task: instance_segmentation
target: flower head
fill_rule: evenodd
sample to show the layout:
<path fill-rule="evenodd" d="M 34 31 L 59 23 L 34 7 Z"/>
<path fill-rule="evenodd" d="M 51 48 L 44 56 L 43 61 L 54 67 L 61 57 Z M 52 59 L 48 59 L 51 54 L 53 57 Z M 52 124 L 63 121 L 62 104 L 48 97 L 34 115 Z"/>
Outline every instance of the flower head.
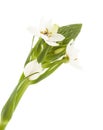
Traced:
<path fill-rule="evenodd" d="M 38 63 L 37 60 L 34 60 L 30 62 L 25 66 L 24 71 L 24 73 L 25 77 L 29 77 L 29 80 L 34 80 L 39 77 L 41 73 L 43 70 L 42 66 L 40 66 L 42 65 Z"/>
<path fill-rule="evenodd" d="M 58 25 L 54 24 L 50 23 L 52 22 L 47 22 L 47 23 L 42 25 L 42 22 L 41 24 L 39 28 L 40 29 L 35 29 L 32 27 L 28 29 L 33 33 L 34 36 L 41 37 L 43 40 L 44 38 L 44 40 L 48 45 L 53 46 L 59 46 L 57 45 L 59 44 L 55 43 L 63 40 L 66 38 L 64 36 L 58 33 L 57 33 L 59 28 Z"/>

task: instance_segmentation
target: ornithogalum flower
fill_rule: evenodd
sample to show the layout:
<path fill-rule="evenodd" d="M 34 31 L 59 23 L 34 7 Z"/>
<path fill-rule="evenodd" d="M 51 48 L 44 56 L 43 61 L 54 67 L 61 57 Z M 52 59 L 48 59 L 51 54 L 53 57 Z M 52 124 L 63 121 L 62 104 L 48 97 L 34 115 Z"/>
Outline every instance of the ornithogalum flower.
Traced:
<path fill-rule="evenodd" d="M 76 67 L 79 67 L 78 62 L 78 50 L 74 47 L 74 43 L 70 42 L 67 47 L 66 50 L 66 56 L 68 57 L 69 61 L 70 64 Z"/>
<path fill-rule="evenodd" d="M 48 45 L 53 46 L 57 46 L 60 44 L 56 43 L 65 39 L 65 37 L 64 36 L 58 33 L 59 26 L 55 24 L 50 23 L 52 22 L 47 22 L 47 23 L 43 25 L 41 23 L 41 25 L 38 29 L 31 27 L 29 29 L 33 34 L 34 36 L 41 37 L 43 40 L 44 38 L 44 40 Z"/>

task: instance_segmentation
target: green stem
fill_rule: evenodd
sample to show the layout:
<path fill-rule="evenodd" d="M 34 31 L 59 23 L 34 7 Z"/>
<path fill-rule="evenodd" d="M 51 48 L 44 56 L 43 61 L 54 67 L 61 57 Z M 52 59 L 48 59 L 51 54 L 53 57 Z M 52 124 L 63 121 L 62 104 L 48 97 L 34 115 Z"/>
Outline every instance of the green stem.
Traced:
<path fill-rule="evenodd" d="M 0 123 L 0 130 L 4 130 L 5 129 L 5 125 L 1 122 Z"/>
<path fill-rule="evenodd" d="M 18 84 L 10 96 L 3 108 L 1 112 L 0 119 L 1 117 L 0 124 L 0 130 L 4 130 L 11 118 L 19 102 L 25 91 L 28 87 L 30 85 L 30 81 L 26 78 L 25 78 L 20 82 Z"/>

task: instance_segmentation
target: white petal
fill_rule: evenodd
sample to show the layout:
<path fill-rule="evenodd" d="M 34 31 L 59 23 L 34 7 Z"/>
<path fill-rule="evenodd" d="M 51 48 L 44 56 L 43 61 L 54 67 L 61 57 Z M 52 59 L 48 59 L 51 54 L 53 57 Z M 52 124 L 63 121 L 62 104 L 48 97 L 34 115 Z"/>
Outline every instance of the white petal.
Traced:
<path fill-rule="evenodd" d="M 78 53 L 79 51 L 75 48 L 73 44 L 71 46 L 69 43 L 66 49 L 66 53 L 69 57 L 73 59 L 77 58 Z"/>
<path fill-rule="evenodd" d="M 48 36 L 41 34 L 41 38 L 43 38 L 46 43 L 51 46 L 58 46 L 58 44 L 56 42 L 52 41 L 49 40 Z"/>
<path fill-rule="evenodd" d="M 79 61 L 77 60 L 70 60 L 70 65 L 71 65 L 76 68 L 78 69 L 82 69 L 83 68 L 79 65 Z"/>
<path fill-rule="evenodd" d="M 74 47 L 74 44 L 71 44 L 69 43 L 66 49 L 66 54 L 68 55 L 70 64 L 76 68 L 81 69 L 81 67 L 80 66 L 77 58 L 78 54 L 79 51 Z"/>
<path fill-rule="evenodd" d="M 45 18 L 41 19 L 40 23 L 40 27 L 39 30 L 42 31 L 46 29 L 47 28 L 49 30 L 51 30 L 52 26 L 52 21 L 51 20 L 47 21 L 46 21 L 43 19 Z"/>
<path fill-rule="evenodd" d="M 54 24 L 51 29 L 50 32 L 54 33 L 53 34 L 57 33 L 59 26 L 55 24 Z"/>
<path fill-rule="evenodd" d="M 43 34 L 40 34 L 40 36 L 43 40 L 44 38 L 44 41 L 48 40 L 48 36 Z"/>
<path fill-rule="evenodd" d="M 53 26 L 52 21 L 53 20 L 50 20 L 44 23 L 46 24 L 45 27 L 46 28 L 47 28 L 50 32 Z"/>
<path fill-rule="evenodd" d="M 50 38 L 49 36 L 49 41 L 54 41 L 55 42 L 64 40 L 66 38 L 62 35 L 57 33 L 55 34 L 53 34 Z"/>
<path fill-rule="evenodd" d="M 38 63 L 37 60 L 34 60 L 30 62 L 25 66 L 24 71 L 24 73 L 25 77 L 29 77 L 28 76 L 32 77 L 33 76 L 32 74 L 36 75 L 33 77 L 37 77 L 38 73 L 42 72 L 43 68 L 42 68 L 41 64 Z M 31 74 L 32 76 L 30 76 Z M 34 74 L 35 73 L 37 74 Z"/>

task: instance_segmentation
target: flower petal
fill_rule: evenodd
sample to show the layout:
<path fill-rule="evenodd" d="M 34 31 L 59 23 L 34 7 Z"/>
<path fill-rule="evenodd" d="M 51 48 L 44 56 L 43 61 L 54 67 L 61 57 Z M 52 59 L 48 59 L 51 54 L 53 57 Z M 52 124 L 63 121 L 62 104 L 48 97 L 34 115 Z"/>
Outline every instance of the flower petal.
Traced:
<path fill-rule="evenodd" d="M 72 45 L 70 44 L 69 43 L 66 49 L 66 54 L 72 59 L 78 58 L 77 57 L 79 51 L 75 48 L 73 44 Z"/>
<path fill-rule="evenodd" d="M 51 30 L 52 26 L 52 21 L 51 20 L 47 21 L 44 20 L 44 18 L 40 21 L 40 25 L 39 29 L 40 31 L 44 31 L 47 27 L 48 30 Z"/>
<path fill-rule="evenodd" d="M 69 60 L 70 64 L 76 68 L 81 69 L 80 65 L 79 64 L 78 57 L 77 59 L 78 53 L 79 52 L 74 46 L 74 44 L 71 44 L 69 43 L 66 49 L 66 54 L 69 58 Z"/>
<path fill-rule="evenodd" d="M 44 41 L 48 40 L 48 36 L 43 34 L 40 34 L 40 36 L 43 40 L 44 38 Z"/>
<path fill-rule="evenodd" d="M 65 38 L 63 35 L 56 33 L 54 34 L 50 37 L 49 36 L 49 41 L 54 41 L 55 42 L 64 40 Z"/>
<path fill-rule="evenodd" d="M 25 66 L 25 68 L 24 68 L 24 74 L 26 78 L 27 77 L 30 76 L 29 78 L 31 80 L 31 78 L 30 77 L 34 77 L 34 78 L 32 78 L 32 80 L 33 80 L 38 77 L 37 76 L 39 73 L 42 72 L 43 69 L 41 65 L 42 65 L 37 62 L 37 60 L 34 60 L 28 63 L 27 65 Z M 30 76 L 31 74 L 32 76 Z M 33 74 L 33 75 L 32 75 Z"/>
<path fill-rule="evenodd" d="M 52 20 L 51 19 L 48 21 L 44 23 L 46 24 L 45 27 L 46 28 L 50 31 L 52 29 L 53 23 L 52 25 Z"/>
<path fill-rule="evenodd" d="M 50 32 L 54 33 L 53 34 L 57 33 L 59 26 L 56 24 L 54 24 L 51 29 Z"/>
<path fill-rule="evenodd" d="M 59 45 L 55 42 L 51 40 L 51 42 L 48 37 L 48 36 L 41 34 L 41 38 L 45 40 L 44 41 L 49 45 L 52 46 L 57 46 Z"/>
<path fill-rule="evenodd" d="M 72 60 L 70 61 L 70 65 L 71 65 L 76 68 L 78 69 L 82 69 L 82 68 L 79 63 L 78 59 L 76 60 Z"/>

